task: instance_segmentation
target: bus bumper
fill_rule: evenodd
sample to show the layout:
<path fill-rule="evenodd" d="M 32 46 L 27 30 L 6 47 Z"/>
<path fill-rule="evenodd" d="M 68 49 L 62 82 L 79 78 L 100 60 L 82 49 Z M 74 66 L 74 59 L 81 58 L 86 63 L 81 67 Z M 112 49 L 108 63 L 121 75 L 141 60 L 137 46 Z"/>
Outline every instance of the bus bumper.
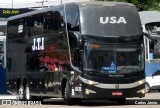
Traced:
<path fill-rule="evenodd" d="M 128 98 L 137 97 L 141 98 L 145 96 L 145 84 L 144 84 L 137 86 L 137 87 L 125 89 L 104 89 L 96 87 L 93 85 L 87 85 L 84 87 L 84 91 L 83 96 L 85 99 L 107 99 L 122 98 Z"/>

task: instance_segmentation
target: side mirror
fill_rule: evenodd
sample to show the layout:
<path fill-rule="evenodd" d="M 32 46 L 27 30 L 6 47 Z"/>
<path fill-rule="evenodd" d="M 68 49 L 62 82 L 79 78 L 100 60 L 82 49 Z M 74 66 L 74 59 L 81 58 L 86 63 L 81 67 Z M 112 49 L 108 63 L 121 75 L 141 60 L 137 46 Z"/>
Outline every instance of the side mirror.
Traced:
<path fill-rule="evenodd" d="M 149 39 L 149 42 L 150 52 L 153 52 L 154 50 L 154 40 L 150 34 L 146 33 L 143 34 Z"/>
<path fill-rule="evenodd" d="M 78 32 L 74 32 L 74 34 L 73 32 L 74 36 L 76 36 L 78 49 L 79 47 L 80 49 L 83 48 L 83 42 L 84 44 L 83 40 L 83 36 Z"/>

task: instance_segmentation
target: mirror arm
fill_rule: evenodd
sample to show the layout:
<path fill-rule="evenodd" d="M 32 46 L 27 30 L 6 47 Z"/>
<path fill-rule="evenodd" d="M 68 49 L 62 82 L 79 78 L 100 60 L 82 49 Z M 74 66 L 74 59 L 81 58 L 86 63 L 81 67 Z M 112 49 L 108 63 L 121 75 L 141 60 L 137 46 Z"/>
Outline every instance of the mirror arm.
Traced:
<path fill-rule="evenodd" d="M 154 50 L 154 41 L 153 37 L 149 34 L 144 32 L 144 34 L 149 40 L 150 48 L 150 52 L 153 52 Z"/>
<path fill-rule="evenodd" d="M 83 46 L 83 42 L 84 44 L 83 40 L 83 36 L 78 32 L 74 32 L 74 36 L 75 35 L 77 39 L 78 47 L 81 49 Z"/>

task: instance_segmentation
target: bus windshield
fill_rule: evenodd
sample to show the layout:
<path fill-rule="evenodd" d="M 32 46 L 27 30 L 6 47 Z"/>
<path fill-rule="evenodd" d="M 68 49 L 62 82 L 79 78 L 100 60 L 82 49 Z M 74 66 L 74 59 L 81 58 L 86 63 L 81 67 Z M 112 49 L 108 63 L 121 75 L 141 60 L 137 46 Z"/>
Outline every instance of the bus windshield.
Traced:
<path fill-rule="evenodd" d="M 132 43 L 118 44 L 112 45 L 114 44 L 105 44 L 99 43 L 87 42 L 85 43 L 84 52 L 84 68 L 87 70 L 97 70 L 102 72 L 113 73 L 125 73 L 134 72 L 133 70 L 138 71 L 142 69 L 144 69 L 144 59 L 143 48 L 143 44 L 139 43 Z"/>
<path fill-rule="evenodd" d="M 128 7 L 130 6 L 84 6 L 80 8 L 80 18 L 81 34 L 85 35 L 100 36 L 129 36 L 142 35 L 142 30 L 139 16 L 136 8 L 132 6 Z"/>

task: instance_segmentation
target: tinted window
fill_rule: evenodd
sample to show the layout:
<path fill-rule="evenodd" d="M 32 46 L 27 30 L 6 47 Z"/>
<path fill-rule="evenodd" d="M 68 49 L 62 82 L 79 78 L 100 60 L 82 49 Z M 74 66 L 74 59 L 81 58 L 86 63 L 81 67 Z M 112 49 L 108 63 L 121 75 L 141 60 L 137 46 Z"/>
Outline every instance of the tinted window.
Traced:
<path fill-rule="evenodd" d="M 41 35 L 38 37 L 43 37 L 44 39 L 44 50 L 37 51 L 33 51 L 36 53 L 31 53 L 32 51 L 32 46 L 29 47 L 27 51 L 27 69 L 30 71 L 36 72 L 39 71 L 63 71 L 68 69 L 70 61 L 69 60 L 68 46 L 67 39 L 65 35 L 60 32 L 62 31 L 63 33 L 65 29 L 62 28 L 64 28 L 63 24 L 64 20 L 63 8 L 58 8 L 54 10 L 46 12 L 43 13 L 43 34 L 45 35 Z M 34 38 L 28 38 L 28 41 L 33 42 L 33 39 Z M 33 45 L 35 43 L 32 43 L 32 44 Z"/>
<path fill-rule="evenodd" d="M 68 30 L 75 31 L 79 31 L 79 13 L 77 8 L 75 7 L 66 7 L 66 14 L 67 22 L 67 26 Z"/>
<path fill-rule="evenodd" d="M 30 17 L 28 17 L 26 18 L 27 22 L 26 33 L 28 36 L 32 36 L 39 35 L 43 33 L 43 14 L 36 14 L 38 15 L 34 15 Z"/>
<path fill-rule="evenodd" d="M 25 19 L 23 18 L 19 19 L 13 21 L 9 21 L 8 23 L 7 34 L 9 39 L 19 38 L 23 38 L 25 33 L 25 28 L 24 30 L 25 26 Z"/>
<path fill-rule="evenodd" d="M 81 60 L 80 59 L 80 54 L 79 49 L 77 45 L 77 40 L 75 35 L 69 32 L 69 37 L 70 49 L 71 53 L 72 63 L 74 66 L 80 67 Z"/>
<path fill-rule="evenodd" d="M 44 20 L 44 34 L 53 33 L 57 32 L 62 30 L 63 26 L 63 22 L 64 24 L 63 19 L 63 10 L 61 9 L 57 9 L 59 10 L 51 11 L 44 13 L 44 17 L 45 15 Z"/>
<path fill-rule="evenodd" d="M 153 75 L 154 76 L 160 75 L 160 70 L 156 71 Z"/>
<path fill-rule="evenodd" d="M 131 43 L 112 45 L 114 44 L 103 44 L 88 42 L 86 42 L 84 48 L 84 68 L 87 69 L 96 69 L 104 71 L 109 72 L 109 73 L 113 71 L 113 73 L 125 73 L 136 72 L 132 70 L 140 70 L 144 68 L 144 64 L 143 59 L 144 57 L 142 48 L 141 43 Z M 113 69 L 115 70 L 112 70 Z"/>
<path fill-rule="evenodd" d="M 38 14 L 31 16 L 30 16 L 26 18 L 27 22 L 26 33 L 28 36 L 35 36 L 45 34 L 55 33 L 62 30 L 63 26 L 63 13 L 62 9 L 58 9 L 54 11 L 43 12 L 45 13 Z"/>

